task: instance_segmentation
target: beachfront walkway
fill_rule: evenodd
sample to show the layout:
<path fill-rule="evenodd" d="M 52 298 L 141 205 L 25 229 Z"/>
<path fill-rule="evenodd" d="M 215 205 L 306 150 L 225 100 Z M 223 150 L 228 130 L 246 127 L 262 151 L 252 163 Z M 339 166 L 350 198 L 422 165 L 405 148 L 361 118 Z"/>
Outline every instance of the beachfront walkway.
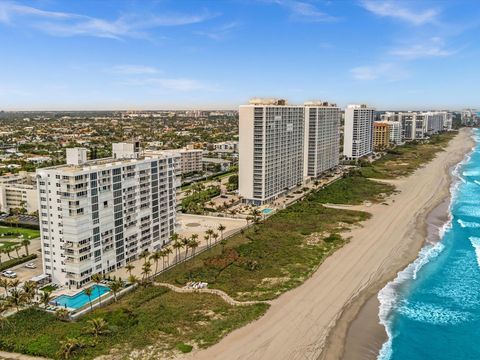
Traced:
<path fill-rule="evenodd" d="M 224 301 L 233 306 L 245 306 L 257 304 L 262 303 L 270 303 L 267 301 L 238 301 L 232 298 L 226 293 L 220 290 L 215 289 L 201 288 L 203 289 L 185 288 L 186 287 L 181 288 L 167 283 L 160 283 L 154 282 L 153 285 L 156 286 L 161 286 L 166 287 L 175 292 L 182 293 L 205 293 L 214 294 L 220 296 Z"/>

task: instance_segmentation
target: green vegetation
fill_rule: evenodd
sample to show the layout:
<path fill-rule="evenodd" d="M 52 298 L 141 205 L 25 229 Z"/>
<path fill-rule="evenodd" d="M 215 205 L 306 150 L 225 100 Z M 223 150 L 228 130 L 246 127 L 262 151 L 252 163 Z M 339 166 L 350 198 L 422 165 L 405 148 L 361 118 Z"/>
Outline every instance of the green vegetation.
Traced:
<path fill-rule="evenodd" d="M 152 352 L 152 357 L 163 358 L 161 354 L 175 351 L 190 352 L 194 343 L 200 347 L 207 347 L 217 342 L 227 333 L 261 316 L 269 306 L 265 304 L 237 307 L 230 306 L 217 296 L 209 294 L 180 294 L 161 287 L 142 287 L 126 295 L 117 302 L 96 310 L 75 322 L 66 322 L 59 320 L 56 316 L 34 308 L 22 311 L 8 318 L 8 325 L 0 329 L 0 347 L 4 350 L 57 359 L 64 358 L 66 350 L 71 349 L 70 359 L 91 359 L 110 352 L 126 358 L 130 350 L 143 349 L 147 352 Z"/>
<path fill-rule="evenodd" d="M 0 263 L 0 271 L 2 271 L 21 264 L 27 262 L 28 262 L 37 258 L 37 254 L 31 254 L 27 256 L 25 255 L 20 257 L 7 260 Z"/>
<path fill-rule="evenodd" d="M 198 185 L 194 187 L 193 186 L 191 191 L 192 193 L 181 201 L 182 209 L 188 213 L 199 214 L 203 214 L 204 210 L 205 203 L 209 201 L 214 197 L 220 195 L 220 186 L 210 186 L 205 189 L 200 185 Z"/>
<path fill-rule="evenodd" d="M 331 252 L 345 244 L 347 240 L 340 236 L 341 232 L 357 222 L 367 219 L 370 215 L 363 212 L 341 210 L 323 207 L 322 203 L 329 202 L 350 203 L 358 203 L 362 200 L 380 201 L 383 194 L 393 191 L 393 186 L 377 183 L 359 176 L 355 176 L 337 180 L 333 189 L 327 188 L 311 194 L 303 201 L 297 203 L 286 209 L 279 212 L 265 221 L 230 239 L 221 247 L 215 247 L 188 261 L 185 266 L 174 268 L 160 276 L 160 280 L 183 286 L 187 281 L 204 281 L 209 283 L 209 287 L 223 290 L 233 297 L 240 300 L 266 300 L 274 298 L 284 292 L 301 284 L 322 262 Z M 351 192 L 350 187 L 356 189 Z"/>
<path fill-rule="evenodd" d="M 2 237 L 6 237 L 15 238 L 20 236 L 22 234 L 24 238 L 30 238 L 31 239 L 36 238 L 40 236 L 40 232 L 39 230 L 23 228 L 21 227 L 12 227 L 0 226 L 0 238 Z"/>
<path fill-rule="evenodd" d="M 380 159 L 375 161 L 371 164 L 366 162 L 362 163 L 361 174 L 368 178 L 378 178 L 391 179 L 409 175 L 420 167 L 433 159 L 439 151 L 443 151 L 449 141 L 458 133 L 454 132 L 447 132 L 433 136 L 428 140 L 420 142 L 414 141 L 387 151 L 385 155 Z"/>
<path fill-rule="evenodd" d="M 238 189 L 239 178 L 237 173 L 236 175 L 233 175 L 228 178 L 228 182 L 226 185 L 228 191 L 233 191 Z"/>
<path fill-rule="evenodd" d="M 391 185 L 370 180 L 364 177 L 360 176 L 354 172 L 352 175 L 335 182 L 317 193 L 317 198 L 321 203 L 344 204 L 348 204 L 353 205 L 360 204 L 366 200 L 366 199 L 377 202 L 383 200 L 384 196 L 390 194 L 394 191 L 394 187 Z"/>

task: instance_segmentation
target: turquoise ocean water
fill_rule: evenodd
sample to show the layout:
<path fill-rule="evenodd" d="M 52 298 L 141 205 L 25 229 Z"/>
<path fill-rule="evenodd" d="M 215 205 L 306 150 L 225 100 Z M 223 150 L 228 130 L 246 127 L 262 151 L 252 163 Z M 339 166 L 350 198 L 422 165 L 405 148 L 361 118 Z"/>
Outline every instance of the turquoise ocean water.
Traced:
<path fill-rule="evenodd" d="M 450 208 L 450 220 L 440 231 L 441 241 L 436 244 L 426 245 L 421 251 L 417 259 L 404 270 L 379 293 L 380 307 L 379 314 L 381 323 L 385 326 L 389 339 L 383 346 L 378 356 L 378 360 L 449 360 L 480 359 L 480 144 L 480 132 L 475 130 L 476 147 L 453 171 L 454 179 L 451 189 L 452 197 Z"/>

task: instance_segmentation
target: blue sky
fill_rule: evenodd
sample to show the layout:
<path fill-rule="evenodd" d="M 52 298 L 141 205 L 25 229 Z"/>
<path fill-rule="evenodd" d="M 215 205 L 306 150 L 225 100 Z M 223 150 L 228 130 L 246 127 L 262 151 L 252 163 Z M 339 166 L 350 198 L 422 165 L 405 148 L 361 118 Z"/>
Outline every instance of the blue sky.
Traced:
<path fill-rule="evenodd" d="M 99 0 L 43 0 L 21 1 L 0 0 L 0 110 L 37 109 L 118 109 L 235 108 L 252 97 L 283 97 L 294 103 L 319 99 L 341 104 L 366 102 L 380 109 L 409 109 L 479 107 L 480 61 L 480 2 L 476 0 L 434 1 L 351 0 Z"/>

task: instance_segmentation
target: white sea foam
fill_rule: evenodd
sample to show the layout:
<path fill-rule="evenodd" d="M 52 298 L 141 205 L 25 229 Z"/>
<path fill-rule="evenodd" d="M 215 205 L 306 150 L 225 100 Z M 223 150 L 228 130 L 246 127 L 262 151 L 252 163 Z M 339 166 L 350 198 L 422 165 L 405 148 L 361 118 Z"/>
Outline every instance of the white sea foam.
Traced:
<path fill-rule="evenodd" d="M 470 237 L 469 239 L 471 243 L 475 250 L 477 261 L 478 266 L 480 267 L 480 238 L 478 237 Z"/>
<path fill-rule="evenodd" d="M 397 311 L 410 319 L 415 321 L 437 325 L 450 325 L 462 323 L 470 320 L 472 316 L 470 312 L 452 310 L 438 305 L 418 302 L 419 303 L 408 303 L 406 300 L 402 305 L 398 307 Z"/>
<path fill-rule="evenodd" d="M 463 229 L 464 228 L 480 228 L 480 223 L 472 222 L 465 221 L 461 219 L 458 219 L 457 221 Z"/>
<path fill-rule="evenodd" d="M 458 208 L 458 212 L 457 215 L 459 215 L 459 214 L 468 216 L 472 217 L 476 217 L 480 218 L 480 208 L 478 202 L 478 200 L 476 206 L 474 205 L 466 205 L 468 204 L 463 205 L 463 204 Z"/>
<path fill-rule="evenodd" d="M 419 270 L 432 259 L 438 256 L 444 248 L 443 244 L 439 242 L 438 243 L 426 245 L 420 252 L 416 260 L 410 264 L 402 271 L 398 273 L 396 278 L 388 283 L 378 294 L 378 299 L 380 303 L 379 314 L 380 323 L 384 326 L 388 337 L 387 341 L 383 344 L 378 356 L 377 360 L 387 360 L 391 358 L 392 352 L 392 341 L 393 337 L 390 320 L 389 318 L 392 310 L 397 306 L 398 298 L 398 288 L 404 283 L 409 280 L 415 279 Z"/>

